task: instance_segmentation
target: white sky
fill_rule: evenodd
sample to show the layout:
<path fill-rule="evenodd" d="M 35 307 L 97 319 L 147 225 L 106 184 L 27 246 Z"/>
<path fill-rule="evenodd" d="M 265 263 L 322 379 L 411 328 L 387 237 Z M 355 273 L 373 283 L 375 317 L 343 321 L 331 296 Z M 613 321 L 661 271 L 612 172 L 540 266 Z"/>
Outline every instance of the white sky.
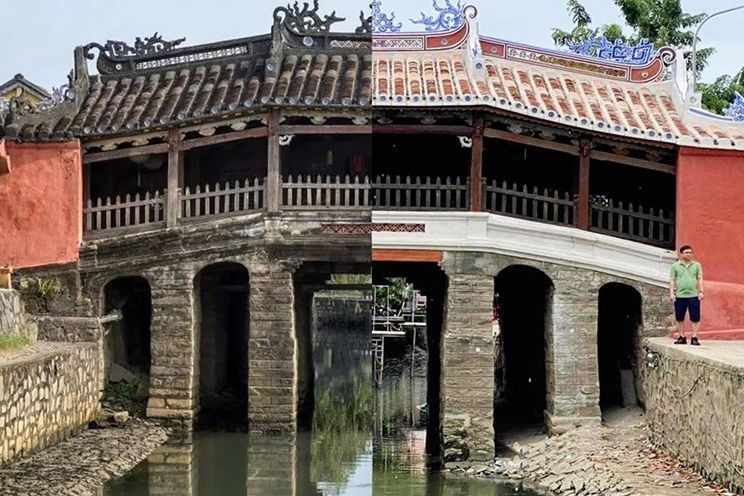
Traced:
<path fill-rule="evenodd" d="M 0 50 L 0 84 L 20 72 L 32 81 L 47 88 L 66 82 L 66 75 L 73 66 L 73 47 L 95 41 L 103 43 L 108 39 L 122 40 L 132 44 L 136 36 L 149 36 L 157 30 L 166 40 L 186 37 L 185 46 L 267 33 L 271 26 L 273 9 L 282 2 L 272 0 L 0 0 L 0 5 L 12 1 L 14 13 L 7 15 L 3 27 L 4 42 Z M 570 28 L 571 23 L 563 0 L 470 0 L 478 9 L 481 34 L 543 47 L 553 47 L 550 35 L 552 27 Z M 709 82 L 719 75 L 736 73 L 744 64 L 744 9 L 710 21 L 702 30 L 702 46 L 712 46 L 718 49 L 702 79 Z M 359 11 L 368 6 L 369 0 L 320 0 L 321 10 L 328 13 L 335 8 L 337 15 L 349 19 L 336 29 L 353 30 L 359 23 Z M 419 17 L 419 12 L 433 13 L 430 0 L 383 0 L 383 11 L 395 11 L 399 20 L 405 21 L 404 28 L 411 28 L 408 18 Z M 597 24 L 618 22 L 618 10 L 612 0 L 583 0 Z M 712 13 L 738 4 L 744 4 L 744 0 L 682 0 L 687 11 Z"/>

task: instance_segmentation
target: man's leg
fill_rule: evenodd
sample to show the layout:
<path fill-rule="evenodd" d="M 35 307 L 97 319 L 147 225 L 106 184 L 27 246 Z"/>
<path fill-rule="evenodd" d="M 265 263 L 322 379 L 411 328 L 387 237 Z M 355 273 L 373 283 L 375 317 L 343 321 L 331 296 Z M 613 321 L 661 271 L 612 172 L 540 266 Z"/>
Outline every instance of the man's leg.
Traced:
<path fill-rule="evenodd" d="M 684 327 L 685 316 L 687 308 L 686 299 L 682 298 L 676 298 L 674 304 L 676 325 L 678 336 L 677 341 L 676 339 L 675 344 L 686 344 L 686 340 L 685 336 Z"/>
<path fill-rule="evenodd" d="M 690 318 L 692 325 L 692 337 L 691 344 L 699 345 L 698 337 L 698 333 L 700 322 L 701 315 L 700 308 L 700 303 L 699 298 L 690 298 L 689 312 Z"/>

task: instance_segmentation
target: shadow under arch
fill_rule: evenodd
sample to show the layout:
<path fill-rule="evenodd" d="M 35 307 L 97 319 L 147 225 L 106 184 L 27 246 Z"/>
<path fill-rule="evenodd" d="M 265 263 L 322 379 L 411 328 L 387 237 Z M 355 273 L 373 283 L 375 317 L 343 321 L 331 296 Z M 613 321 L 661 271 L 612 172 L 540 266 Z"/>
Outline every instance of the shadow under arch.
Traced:
<path fill-rule="evenodd" d="M 234 262 L 220 262 L 203 267 L 194 278 L 196 328 L 199 346 L 199 415 L 196 424 L 201 427 L 244 427 L 247 423 L 248 385 L 249 296 L 249 272 L 244 265 Z"/>
<path fill-rule="evenodd" d="M 612 282 L 604 285 L 599 289 L 598 312 L 598 367 L 600 390 L 600 405 L 603 415 L 608 408 L 634 406 L 637 402 L 634 372 L 634 367 L 640 328 L 642 324 L 642 296 L 634 287 L 622 283 Z"/>
<path fill-rule="evenodd" d="M 130 384 L 138 383 L 137 397 L 148 397 L 147 393 L 151 363 L 151 333 L 152 311 L 151 288 L 147 279 L 141 276 L 122 276 L 110 280 L 102 287 L 102 317 L 119 311 L 122 319 L 104 324 L 104 371 L 105 383 L 120 383 L 124 380 Z"/>
<path fill-rule="evenodd" d="M 494 429 L 497 438 L 511 428 L 543 422 L 548 392 L 546 365 L 546 344 L 552 340 L 552 311 L 554 286 L 552 280 L 541 270 L 525 265 L 511 265 L 500 271 L 495 277 L 494 284 Z"/>

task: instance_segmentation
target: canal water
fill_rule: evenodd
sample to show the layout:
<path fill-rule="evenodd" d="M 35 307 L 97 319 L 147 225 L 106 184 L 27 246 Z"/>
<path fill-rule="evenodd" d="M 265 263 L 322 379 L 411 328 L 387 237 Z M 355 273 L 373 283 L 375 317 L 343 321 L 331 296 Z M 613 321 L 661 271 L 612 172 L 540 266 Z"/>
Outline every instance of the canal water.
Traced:
<path fill-rule="evenodd" d="M 397 353 L 398 357 L 387 366 L 382 387 L 375 389 L 372 384 L 372 361 L 369 349 L 369 334 L 351 335 L 347 332 L 327 331 L 317 342 L 314 352 L 315 374 L 315 408 L 311 431 L 289 436 L 260 436 L 242 432 L 195 432 L 192 442 L 164 446 L 125 476 L 108 484 L 102 491 L 107 496 L 181 495 L 342 496 L 392 495 L 421 496 L 508 496 L 533 494 L 514 486 L 487 481 L 456 479 L 426 468 L 426 391 L 425 354 L 421 349 L 412 361 L 410 348 Z"/>

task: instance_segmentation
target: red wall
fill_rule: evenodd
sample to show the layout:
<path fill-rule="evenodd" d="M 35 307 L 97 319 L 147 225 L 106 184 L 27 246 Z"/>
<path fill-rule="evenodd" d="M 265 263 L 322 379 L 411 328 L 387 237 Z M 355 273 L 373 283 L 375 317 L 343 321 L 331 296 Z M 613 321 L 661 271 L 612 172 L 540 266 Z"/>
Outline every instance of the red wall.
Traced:
<path fill-rule="evenodd" d="M 705 292 L 701 330 L 716 331 L 731 329 L 744 329 L 744 235 L 744 152 L 687 148 L 681 148 L 678 157 L 677 178 L 676 233 L 677 247 L 683 244 L 690 244 L 694 249 L 696 258 L 704 268 Z"/>
<path fill-rule="evenodd" d="M 7 264 L 20 268 L 77 261 L 82 229 L 82 172 L 80 147 L 78 142 L 46 144 L 20 144 L 0 141 L 0 162 L 9 159 L 12 166 L 9 173 L 0 173 L 0 266 Z"/>

